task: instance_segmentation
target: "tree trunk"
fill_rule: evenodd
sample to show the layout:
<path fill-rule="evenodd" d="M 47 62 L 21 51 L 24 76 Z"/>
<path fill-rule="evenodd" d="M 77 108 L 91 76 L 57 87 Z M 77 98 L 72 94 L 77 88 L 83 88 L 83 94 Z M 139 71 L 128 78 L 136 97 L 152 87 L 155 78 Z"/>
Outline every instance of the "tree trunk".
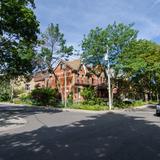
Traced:
<path fill-rule="evenodd" d="M 159 94 L 157 91 L 157 102 L 160 103 Z"/>
<path fill-rule="evenodd" d="M 11 92 L 10 97 L 10 101 L 13 102 L 14 90 L 14 79 L 12 80 L 10 80 Z"/>
<path fill-rule="evenodd" d="M 148 93 L 145 93 L 144 97 L 145 95 L 145 101 L 148 102 Z"/>
<path fill-rule="evenodd" d="M 59 91 L 60 88 L 60 84 L 59 80 L 54 71 L 52 73 L 55 79 L 56 87 Z"/>

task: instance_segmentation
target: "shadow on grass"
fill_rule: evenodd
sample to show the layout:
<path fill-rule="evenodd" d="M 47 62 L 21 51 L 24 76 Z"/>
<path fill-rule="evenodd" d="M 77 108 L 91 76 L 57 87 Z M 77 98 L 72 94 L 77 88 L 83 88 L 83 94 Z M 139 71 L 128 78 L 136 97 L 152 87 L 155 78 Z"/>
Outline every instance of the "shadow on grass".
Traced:
<path fill-rule="evenodd" d="M 131 117 L 123 114 L 119 114 L 110 112 L 106 114 L 94 116 L 89 116 L 87 120 L 78 121 L 69 125 L 59 126 L 49 128 L 45 127 L 40 128 L 36 130 L 13 135 L 4 135 L 0 137 L 0 160 L 103 160 L 101 159 L 108 160 L 160 160 L 160 127 L 153 123 L 144 120 L 143 117 Z"/>

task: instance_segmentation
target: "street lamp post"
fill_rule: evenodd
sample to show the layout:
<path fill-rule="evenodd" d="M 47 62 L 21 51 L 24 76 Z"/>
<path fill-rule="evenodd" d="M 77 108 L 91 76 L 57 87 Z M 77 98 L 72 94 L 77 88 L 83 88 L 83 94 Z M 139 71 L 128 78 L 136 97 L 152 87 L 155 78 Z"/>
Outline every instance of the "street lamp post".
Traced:
<path fill-rule="evenodd" d="M 108 45 L 107 47 L 107 51 L 105 55 L 105 61 L 109 62 L 107 64 L 107 69 L 106 69 L 108 80 L 108 88 L 109 102 L 109 110 L 113 109 L 112 108 L 112 102 L 111 89 L 111 83 L 110 76 L 111 78 L 110 71 L 110 67 L 109 56 Z"/>

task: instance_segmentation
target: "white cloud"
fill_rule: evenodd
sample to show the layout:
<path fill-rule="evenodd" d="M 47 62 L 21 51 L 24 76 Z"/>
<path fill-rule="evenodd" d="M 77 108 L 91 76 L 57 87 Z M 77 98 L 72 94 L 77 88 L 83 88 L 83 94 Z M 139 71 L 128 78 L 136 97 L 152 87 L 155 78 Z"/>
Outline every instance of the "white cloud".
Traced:
<path fill-rule="evenodd" d="M 160 35 L 160 11 L 159 13 L 160 8 L 159 3 L 160 5 L 160 0 L 135 0 L 131 1 L 125 0 L 84 0 L 86 1 L 78 0 L 48 0 L 42 1 L 36 0 L 37 7 L 36 12 L 37 16 L 41 23 L 41 27 L 42 31 L 47 27 L 49 23 L 53 22 L 54 23 L 58 23 L 62 32 L 63 32 L 68 43 L 68 44 L 72 44 L 76 47 L 82 41 L 83 35 L 88 33 L 90 29 L 97 27 L 95 26 L 105 27 L 109 24 L 114 22 L 114 21 L 126 23 L 126 24 L 130 23 L 135 22 L 135 28 L 139 30 L 139 38 L 143 38 L 152 39 Z"/>

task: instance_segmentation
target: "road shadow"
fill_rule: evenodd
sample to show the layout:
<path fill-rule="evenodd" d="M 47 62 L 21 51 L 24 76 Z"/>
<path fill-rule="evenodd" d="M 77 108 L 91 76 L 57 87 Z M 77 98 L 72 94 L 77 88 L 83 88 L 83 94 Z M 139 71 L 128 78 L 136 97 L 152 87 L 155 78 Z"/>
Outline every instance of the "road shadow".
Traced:
<path fill-rule="evenodd" d="M 47 128 L 48 127 L 42 127 L 36 130 L 13 135 L 6 135 L 0 136 L 0 160 L 64 160 L 144 160 L 160 160 L 160 127 L 156 124 L 144 120 L 144 117 L 140 117 L 128 116 L 123 114 L 113 113 L 111 112 L 106 114 L 94 116 L 89 116 L 87 120 L 78 121 L 69 125 L 60 126 Z"/>
<path fill-rule="evenodd" d="M 48 113 L 52 114 L 62 112 L 60 109 L 56 109 L 44 108 L 36 106 L 27 106 L 23 105 L 25 106 L 12 105 L 0 104 L 0 127 L 3 127 L 8 125 L 12 125 L 12 123 L 10 121 L 12 119 L 18 120 L 20 118 L 24 118 L 28 116 L 33 115 L 40 113 Z M 16 123 L 13 123 L 13 125 L 14 124 Z"/>

